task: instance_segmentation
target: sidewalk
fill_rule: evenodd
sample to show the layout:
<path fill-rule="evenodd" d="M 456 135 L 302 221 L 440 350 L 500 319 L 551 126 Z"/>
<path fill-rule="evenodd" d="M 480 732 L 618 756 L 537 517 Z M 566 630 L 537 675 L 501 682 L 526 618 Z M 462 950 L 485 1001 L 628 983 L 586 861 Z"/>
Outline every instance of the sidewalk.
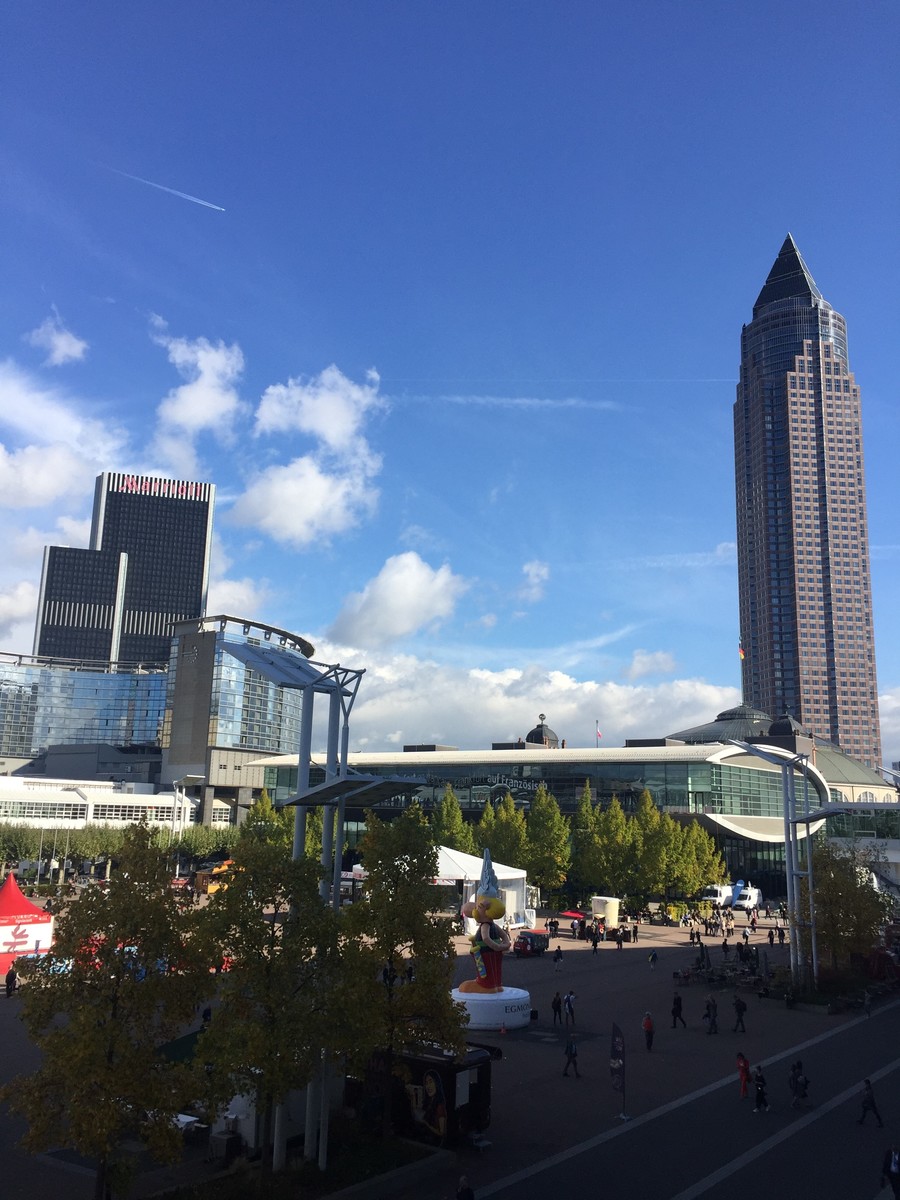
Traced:
<path fill-rule="evenodd" d="M 601 943 L 595 956 L 591 944 L 560 935 L 543 957 L 517 960 L 509 954 L 504 963 L 503 983 L 528 989 L 538 1016 L 527 1028 L 505 1034 L 481 1034 L 471 1040 L 500 1047 L 504 1057 L 492 1067 L 492 1123 L 486 1134 L 490 1147 L 480 1151 L 461 1146 L 455 1168 L 412 1190 L 396 1191 L 397 1200 L 452 1200 L 459 1174 L 467 1174 L 475 1191 L 616 1125 L 623 1110 L 632 1118 L 731 1076 L 737 1093 L 736 1054 L 741 1050 L 753 1065 L 768 1061 L 849 1019 L 849 1013 L 830 1017 L 823 1011 L 788 1009 L 782 999 L 762 999 L 744 990 L 746 1033 L 734 1033 L 733 989 L 716 990 L 720 1033 L 709 1036 L 701 1019 L 707 990 L 701 986 L 674 985 L 672 975 L 694 964 L 697 953 L 682 928 L 641 925 L 637 944 Z M 565 1029 L 552 1026 L 551 998 L 558 989 L 563 996 L 571 987 L 576 994 L 575 1031 L 578 1041 L 580 1078 L 563 1077 Z M 609 1062 L 612 1023 L 618 1024 L 625 1037 L 625 1098 L 611 1089 Z M 789 946 L 769 948 L 765 922 L 750 942 L 768 953 L 770 966 L 789 964 Z M 457 938 L 457 981 L 472 974 L 466 938 Z M 672 1029 L 670 1013 L 675 986 L 682 996 L 686 1028 Z M 652 1013 L 656 1031 L 652 1052 L 646 1051 L 640 1022 L 646 1010 Z M 713 967 L 722 962 L 721 941 L 707 940 Z M 563 949 L 562 969 L 557 974 L 550 956 L 558 943 Z M 654 970 L 647 959 L 652 949 L 658 954 Z"/>

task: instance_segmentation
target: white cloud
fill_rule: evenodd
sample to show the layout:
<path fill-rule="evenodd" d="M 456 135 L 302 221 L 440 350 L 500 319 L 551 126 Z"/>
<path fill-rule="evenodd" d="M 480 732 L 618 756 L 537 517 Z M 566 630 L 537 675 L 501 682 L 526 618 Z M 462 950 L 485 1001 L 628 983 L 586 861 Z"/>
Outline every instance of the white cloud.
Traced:
<path fill-rule="evenodd" d="M 717 545 L 713 551 L 685 552 L 645 556 L 626 560 L 618 565 L 628 568 L 650 568 L 681 569 L 714 566 L 732 566 L 736 564 L 736 542 L 724 542 Z"/>
<path fill-rule="evenodd" d="M 900 686 L 890 689 L 882 690 L 879 695 L 879 706 L 883 753 L 883 760 L 892 764 L 900 761 Z"/>
<path fill-rule="evenodd" d="M 11 453 L 0 443 L 0 506 L 15 509 L 44 506 L 66 495 L 72 496 L 89 488 L 90 468 L 64 445 L 41 446 L 29 446 Z"/>
<path fill-rule="evenodd" d="M 231 579 L 222 577 L 210 580 L 207 608 L 209 614 L 226 614 L 256 620 L 262 619 L 260 615 L 268 604 L 271 593 L 268 581 L 245 577 L 241 579 Z"/>
<path fill-rule="evenodd" d="M 676 668 L 676 660 L 671 653 L 663 651 L 652 652 L 641 649 L 636 649 L 633 654 L 632 660 L 624 673 L 626 678 L 634 680 L 650 675 L 671 674 Z"/>
<path fill-rule="evenodd" d="M 17 652 L 30 652 L 32 644 L 38 593 L 37 585 L 29 582 L 21 581 L 5 588 L 0 594 L 0 644 L 14 645 L 13 637 L 22 638 L 21 628 L 28 621 L 30 635 L 26 646 L 16 646 Z"/>
<path fill-rule="evenodd" d="M 233 505 L 230 518 L 238 525 L 255 527 L 275 540 L 300 549 L 352 528 L 374 511 L 379 495 L 378 490 L 370 486 L 366 475 L 353 470 L 340 474 L 331 474 L 321 468 L 314 458 L 307 456 L 294 460 L 286 466 L 271 467 L 256 479 Z"/>
<path fill-rule="evenodd" d="M 126 435 L 119 425 L 85 416 L 81 410 L 84 404 L 60 389 L 46 386 L 11 360 L 0 361 L 0 424 L 12 430 L 31 445 L 62 446 L 85 463 L 89 474 L 95 474 L 119 457 L 126 443 Z"/>
<path fill-rule="evenodd" d="M 595 747 L 595 721 L 599 721 L 603 746 L 620 746 L 627 737 L 658 737 L 714 719 L 716 714 L 740 701 L 739 690 L 696 679 L 675 680 L 650 686 L 580 680 L 568 674 L 536 665 L 490 670 L 449 666 L 407 655 L 391 655 L 378 648 L 362 652 L 346 644 L 315 638 L 319 661 L 337 661 L 366 669 L 351 721 L 351 749 L 383 749 L 394 744 L 435 742 L 470 749 L 488 749 L 493 741 L 513 741 L 536 725 L 539 712 L 547 713 L 547 722 L 570 747 Z"/>
<path fill-rule="evenodd" d="M 166 350 L 170 362 L 186 382 L 168 392 L 156 409 L 159 426 L 155 443 L 156 452 L 179 472 L 195 471 L 193 440 L 204 432 L 211 432 L 221 441 L 228 443 L 233 433 L 234 422 L 241 410 L 241 401 L 235 386 L 243 371 L 244 357 L 238 344 L 228 346 L 220 340 L 215 344 L 203 337 L 192 339 L 171 337 L 164 320 L 154 317 L 152 339 Z"/>
<path fill-rule="evenodd" d="M 328 636 L 352 645 L 374 646 L 413 634 L 421 628 L 438 623 L 452 615 L 457 601 L 470 585 L 461 577 L 454 575 L 446 563 L 435 570 L 414 552 L 410 551 L 388 559 L 377 576 L 368 582 L 362 592 L 348 596 Z"/>
<path fill-rule="evenodd" d="M 88 349 L 88 343 L 66 329 L 58 313 L 54 307 L 53 315 L 49 317 L 36 329 L 25 335 L 24 340 L 34 347 L 47 351 L 47 356 L 44 361 L 45 366 L 60 366 L 69 362 L 83 360 Z"/>
<path fill-rule="evenodd" d="M 380 495 L 372 481 L 381 469 L 381 457 L 372 451 L 361 431 L 366 415 L 384 404 L 377 394 L 378 375 L 368 371 L 366 384 L 355 384 L 332 365 L 308 382 L 293 380 L 266 389 L 256 413 L 255 434 L 303 434 L 315 441 L 311 450 L 285 465 L 271 467 L 251 481 L 243 495 L 236 500 L 231 514 L 235 524 L 257 528 L 277 541 L 301 549 L 353 528 L 374 512 Z"/>
<path fill-rule="evenodd" d="M 384 408 L 384 400 L 378 395 L 379 375 L 373 370 L 368 371 L 366 384 L 355 384 L 333 364 L 309 381 L 289 379 L 287 383 L 272 385 L 264 392 L 256 413 L 256 434 L 262 434 L 298 432 L 314 438 L 331 454 L 340 457 L 361 453 L 368 455 L 368 448 L 360 432 L 368 413 Z"/>
<path fill-rule="evenodd" d="M 522 601 L 533 604 L 543 598 L 544 592 L 544 585 L 550 578 L 550 569 L 547 563 L 537 560 L 533 560 L 523 564 L 522 571 L 527 581 L 519 590 L 517 594 Z"/>

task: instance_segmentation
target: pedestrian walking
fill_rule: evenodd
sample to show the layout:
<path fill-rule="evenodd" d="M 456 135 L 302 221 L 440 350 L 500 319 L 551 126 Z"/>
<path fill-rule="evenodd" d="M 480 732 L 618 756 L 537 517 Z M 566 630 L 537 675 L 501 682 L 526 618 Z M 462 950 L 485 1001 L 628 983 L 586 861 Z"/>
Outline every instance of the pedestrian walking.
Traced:
<path fill-rule="evenodd" d="M 709 994 L 706 999 L 704 1018 L 707 1024 L 707 1035 L 718 1033 L 717 1018 L 717 1003 L 712 994 Z"/>
<path fill-rule="evenodd" d="M 769 1106 L 766 1093 L 766 1081 L 761 1066 L 758 1066 L 754 1074 L 755 1096 L 755 1107 L 752 1112 L 757 1113 L 761 1111 L 769 1112 Z"/>
<path fill-rule="evenodd" d="M 889 1184 L 895 1197 L 900 1197 L 900 1140 L 895 1136 L 890 1147 L 885 1154 L 882 1165 L 881 1183 L 882 1187 Z"/>
<path fill-rule="evenodd" d="M 726 962 L 727 961 L 730 949 L 727 937 L 727 934 L 723 940 L 722 947 L 723 956 Z"/>
<path fill-rule="evenodd" d="M 749 928 L 745 927 L 742 932 L 742 939 L 745 947 L 749 944 Z"/>
<path fill-rule="evenodd" d="M 883 1127 L 883 1122 L 875 1100 L 873 1088 L 869 1079 L 865 1079 L 863 1086 L 861 1115 L 857 1122 L 860 1126 L 865 1123 L 865 1118 L 870 1111 L 874 1114 L 879 1127 Z"/>
<path fill-rule="evenodd" d="M 636 944 L 638 941 L 638 927 L 639 923 L 637 919 L 635 919 L 632 926 L 632 941 Z"/>
<path fill-rule="evenodd" d="M 7 998 L 11 998 L 17 987 L 17 972 L 14 965 L 11 965 L 5 977 L 6 993 Z"/>
<path fill-rule="evenodd" d="M 784 945 L 785 939 L 785 930 L 783 926 L 779 926 L 777 933 L 779 946 Z"/>
<path fill-rule="evenodd" d="M 672 1029 L 676 1028 L 677 1022 L 681 1021 L 682 1026 L 686 1029 L 686 1023 L 682 1014 L 682 998 L 677 990 L 674 994 L 671 1011 L 672 1019 Z"/>
<path fill-rule="evenodd" d="M 560 973 L 563 957 L 563 951 L 561 946 L 557 945 L 553 955 L 554 969 L 556 973 Z"/>
<path fill-rule="evenodd" d="M 746 1033 L 744 1022 L 744 1014 L 747 1009 L 747 1005 L 741 996 L 736 994 L 733 1001 L 733 1006 L 735 1013 L 736 1020 L 733 1032 L 741 1031 Z"/>
<path fill-rule="evenodd" d="M 474 1191 L 469 1183 L 467 1176 L 462 1175 L 459 1180 L 456 1193 L 456 1200 L 475 1200 L 475 1195 Z"/>
<path fill-rule="evenodd" d="M 569 990 L 563 998 L 563 1005 L 565 1017 L 565 1024 L 567 1028 L 571 1024 L 574 1029 L 575 1022 L 575 1003 L 576 997 L 573 991 Z"/>
<path fill-rule="evenodd" d="M 624 937 L 622 928 L 620 926 L 616 932 L 615 938 L 616 942 L 617 950 L 622 950 L 623 946 Z"/>
<path fill-rule="evenodd" d="M 774 946 L 775 935 L 775 931 L 770 927 L 767 935 L 770 948 Z"/>
<path fill-rule="evenodd" d="M 592 933 L 591 942 L 592 940 L 592 954 L 595 955 L 598 953 L 599 940 L 600 940 L 599 930 L 595 927 Z"/>
<path fill-rule="evenodd" d="M 737 1057 L 737 1067 L 739 1079 L 740 1099 L 745 1099 L 748 1095 L 748 1088 L 751 1078 L 751 1073 L 749 1060 L 744 1056 L 742 1052 L 738 1052 Z"/>
<path fill-rule="evenodd" d="M 553 1026 L 555 1027 L 558 1022 L 561 1027 L 563 1025 L 562 1014 L 562 999 L 558 990 L 551 1001 L 551 1007 L 553 1014 Z"/>
<path fill-rule="evenodd" d="M 576 1077 L 580 1077 L 577 1061 L 577 1043 L 574 1034 L 569 1034 L 565 1047 L 566 1065 L 563 1071 L 563 1076 L 568 1076 L 570 1066 L 574 1068 L 574 1073 Z"/>
<path fill-rule="evenodd" d="M 797 1060 L 791 1067 L 789 1078 L 789 1087 L 792 1097 L 791 1108 L 800 1108 L 803 1101 L 807 1098 L 809 1082 L 803 1071 L 802 1060 Z"/>
<path fill-rule="evenodd" d="M 657 953 L 654 949 L 648 956 L 649 965 L 651 970 L 655 970 L 655 968 L 658 956 L 657 957 Z"/>
<path fill-rule="evenodd" d="M 654 1026 L 651 1014 L 648 1010 L 644 1015 L 642 1022 L 642 1028 L 644 1033 L 645 1043 L 647 1051 L 651 1051 L 654 1037 Z"/>

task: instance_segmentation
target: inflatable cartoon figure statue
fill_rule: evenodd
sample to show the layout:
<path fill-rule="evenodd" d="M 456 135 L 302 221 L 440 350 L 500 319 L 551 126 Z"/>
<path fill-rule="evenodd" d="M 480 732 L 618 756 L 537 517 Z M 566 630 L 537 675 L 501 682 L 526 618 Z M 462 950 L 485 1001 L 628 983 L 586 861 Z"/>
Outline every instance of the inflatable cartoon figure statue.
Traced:
<path fill-rule="evenodd" d="M 505 915 L 505 906 L 500 896 L 498 881 L 491 863 L 490 853 L 486 848 L 484 852 L 482 872 L 475 899 L 463 905 L 462 912 L 477 923 L 477 930 L 472 936 L 472 950 L 476 971 L 475 979 L 462 981 L 458 990 L 464 993 L 496 993 L 502 991 L 502 954 L 511 947 L 508 933 L 495 923 Z"/>

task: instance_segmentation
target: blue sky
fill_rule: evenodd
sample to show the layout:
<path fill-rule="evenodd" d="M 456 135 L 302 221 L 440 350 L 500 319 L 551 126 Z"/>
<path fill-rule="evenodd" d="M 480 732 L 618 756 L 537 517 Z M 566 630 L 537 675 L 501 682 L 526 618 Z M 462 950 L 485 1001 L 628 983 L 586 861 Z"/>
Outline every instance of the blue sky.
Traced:
<path fill-rule="evenodd" d="M 893 3 L 645 3 L 213 2 L 8 5 L 0 21 L 0 230 L 0 495 L 7 547 L 0 566 L 0 649 L 30 652 L 43 544 L 86 545 L 94 475 L 113 468 L 213 480 L 219 487 L 211 610 L 237 612 L 309 635 L 320 659 L 368 669 L 353 717 L 353 749 L 435 741 L 473 748 L 525 734 L 541 711 L 568 745 L 620 744 L 625 737 L 665 735 L 740 700 L 732 429 L 740 329 L 789 230 L 824 295 L 848 321 L 851 366 L 862 389 L 879 679 L 886 758 L 900 759 L 896 353 L 899 8 Z"/>

